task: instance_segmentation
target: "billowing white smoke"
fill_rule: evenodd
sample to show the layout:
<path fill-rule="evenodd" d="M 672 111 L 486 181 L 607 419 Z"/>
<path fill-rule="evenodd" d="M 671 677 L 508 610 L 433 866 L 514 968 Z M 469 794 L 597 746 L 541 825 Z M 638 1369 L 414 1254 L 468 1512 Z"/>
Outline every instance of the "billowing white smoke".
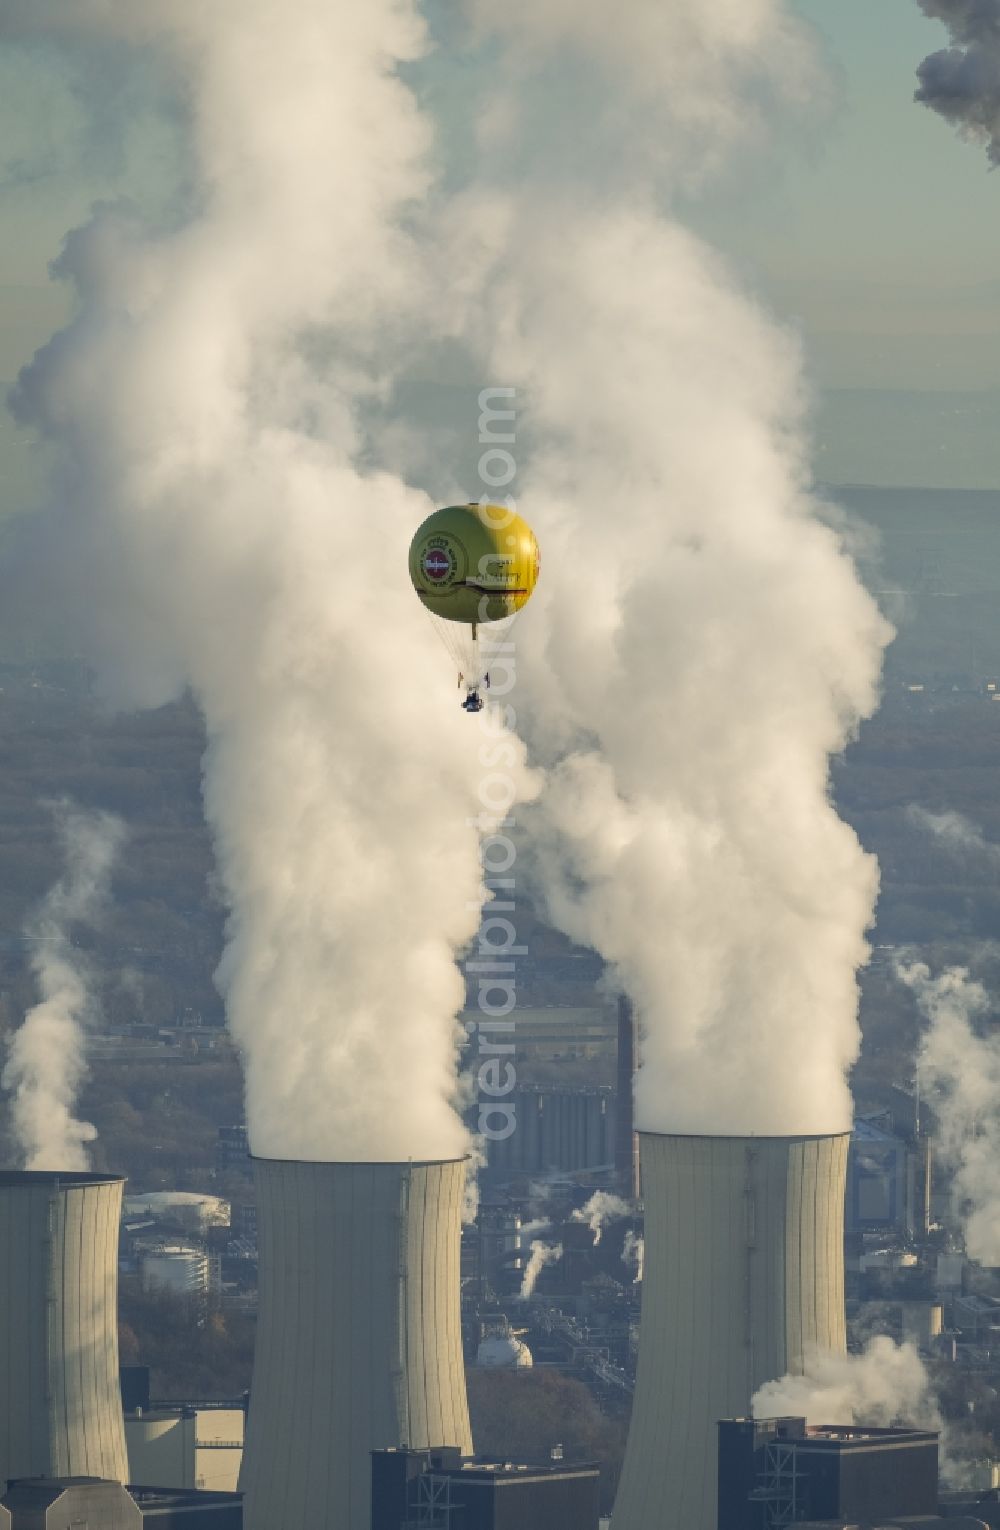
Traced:
<path fill-rule="evenodd" d="M 533 1294 L 538 1279 L 543 1269 L 549 1264 L 557 1261 L 562 1257 L 563 1249 L 562 1244 L 549 1244 L 539 1240 L 532 1242 L 530 1255 L 524 1270 L 520 1292 L 520 1299 L 525 1300 Z"/>
<path fill-rule="evenodd" d="M 984 144 L 991 164 L 1000 164 L 1000 0 L 918 0 L 921 10 L 929 17 L 942 20 L 948 29 L 952 46 L 930 54 L 918 67 L 919 86 L 914 97 L 953 123 L 964 136 Z"/>
<path fill-rule="evenodd" d="M 628 1267 L 634 1269 L 633 1284 L 641 1282 L 643 1278 L 644 1264 L 644 1238 L 629 1229 L 626 1233 L 622 1250 L 622 1262 Z"/>
<path fill-rule="evenodd" d="M 786 1416 L 803 1416 L 810 1425 L 858 1423 L 876 1427 L 902 1425 L 939 1430 L 942 1422 L 926 1371 L 914 1344 L 898 1345 L 885 1335 L 872 1338 L 862 1355 L 817 1354 L 807 1357 L 803 1375 L 789 1375 L 764 1385 L 752 1398 L 752 1416 L 762 1419 Z"/>
<path fill-rule="evenodd" d="M 521 631 L 533 634 L 530 664 L 520 664 L 531 741 L 550 771 L 531 826 L 536 868 L 558 926 L 614 963 L 616 980 L 635 999 L 644 1031 L 637 1120 L 647 1131 L 838 1132 L 851 1120 L 845 1073 L 858 1049 L 856 968 L 865 961 L 878 869 L 831 806 L 828 763 L 876 704 L 882 649 L 890 633 L 808 488 L 798 347 L 745 294 L 722 260 L 665 212 L 678 159 L 702 160 L 702 136 L 724 143 L 746 97 L 739 84 L 787 61 L 788 49 L 768 50 L 767 38 L 792 36 L 785 7 L 771 3 L 679 8 L 641 3 L 611 20 L 604 9 L 552 1 L 513 9 L 472 5 L 481 27 L 498 31 L 490 129 L 510 150 L 451 210 L 449 254 L 462 279 L 450 292 L 449 322 L 481 355 L 480 373 L 525 388 L 533 452 L 517 480 L 520 507 L 537 528 L 549 570 Z M 591 89 L 577 93 L 571 131 L 538 104 L 559 57 L 585 58 Z M 675 78 L 682 65 L 709 105 L 696 127 Z M 672 135 L 673 156 L 651 169 L 645 149 L 654 134 Z M 611 165 L 602 132 L 617 134 Z"/>
<path fill-rule="evenodd" d="M 86 1028 L 95 1011 L 86 958 L 73 944 L 74 928 L 99 924 L 105 911 L 114 861 L 125 832 L 121 821 L 108 813 L 84 811 L 62 802 L 56 806 L 56 821 L 67 869 L 26 922 L 24 932 L 31 945 L 31 965 L 41 997 L 11 1039 L 0 1083 L 14 1094 L 10 1106 L 13 1134 L 28 1170 L 79 1170 L 90 1166 L 86 1145 L 97 1136 L 95 1126 L 74 1116 L 77 1095 L 86 1070 Z"/>
<path fill-rule="evenodd" d="M 131 42 L 171 80 L 186 124 L 191 213 L 165 231 L 142 228 L 125 212 L 104 208 L 68 239 L 57 272 L 76 289 L 77 316 L 20 377 L 15 407 L 50 436 L 59 455 L 61 519 L 44 551 L 62 554 L 93 618 L 92 639 L 108 692 L 131 705 L 157 704 L 190 684 L 207 723 L 204 797 L 231 911 L 220 981 L 245 1066 L 252 1150 L 275 1157 L 398 1159 L 459 1155 L 467 1139 L 452 1102 L 462 981 L 455 954 L 475 933 L 482 893 L 476 829 L 479 737 L 454 702 L 453 679 L 405 576 L 408 541 L 431 502 L 393 477 L 364 466 L 355 406 L 385 389 L 406 316 L 424 305 L 422 260 L 403 222 L 426 188 L 430 131 L 396 70 L 423 48 L 421 21 L 411 0 L 330 6 L 326 0 L 149 0 L 11 1 L 0 20 L 6 38 L 67 48 L 78 67 L 111 67 Z M 107 84 L 99 73 L 76 81 L 83 95 L 99 100 Z M 512 779 L 523 781 L 517 748 L 510 751 Z"/>
<path fill-rule="evenodd" d="M 593 1235 L 595 1248 L 600 1242 L 606 1225 L 629 1214 L 629 1208 L 626 1202 L 616 1195 L 603 1191 L 595 1191 L 584 1206 L 573 1211 L 571 1220 L 588 1224 Z"/>
<path fill-rule="evenodd" d="M 1000 1038 L 993 1032 L 982 1033 L 982 1022 L 993 1007 L 985 988 L 962 967 L 951 967 L 935 976 L 924 962 L 901 963 L 896 967 L 900 979 L 913 990 L 926 1023 L 918 1058 L 918 1078 L 938 1121 L 938 1155 L 953 1171 L 952 1196 L 955 1213 L 962 1225 L 969 1255 L 989 1266 L 1000 1265 Z"/>

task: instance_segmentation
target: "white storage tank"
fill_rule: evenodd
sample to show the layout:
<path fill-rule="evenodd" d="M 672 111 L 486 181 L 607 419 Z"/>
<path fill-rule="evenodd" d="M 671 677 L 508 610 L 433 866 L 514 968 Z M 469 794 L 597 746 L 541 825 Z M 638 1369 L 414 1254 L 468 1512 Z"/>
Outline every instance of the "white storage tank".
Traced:
<path fill-rule="evenodd" d="M 231 1213 L 230 1203 L 218 1197 L 202 1193 L 179 1191 L 157 1191 L 128 1194 L 124 1201 L 124 1212 L 127 1217 L 147 1217 L 179 1223 L 187 1236 L 201 1236 L 208 1227 L 229 1225 Z"/>
<path fill-rule="evenodd" d="M 531 1368 L 533 1364 L 533 1357 L 527 1345 L 511 1333 L 506 1336 L 495 1336 L 484 1338 L 478 1346 L 476 1363 L 477 1367 L 487 1369 L 512 1369 Z"/>
<path fill-rule="evenodd" d="M 206 1252 L 178 1245 L 162 1247 L 142 1253 L 141 1264 L 143 1290 L 149 1291 L 157 1289 L 183 1297 L 201 1297 L 207 1293 L 209 1285 L 209 1261 Z"/>

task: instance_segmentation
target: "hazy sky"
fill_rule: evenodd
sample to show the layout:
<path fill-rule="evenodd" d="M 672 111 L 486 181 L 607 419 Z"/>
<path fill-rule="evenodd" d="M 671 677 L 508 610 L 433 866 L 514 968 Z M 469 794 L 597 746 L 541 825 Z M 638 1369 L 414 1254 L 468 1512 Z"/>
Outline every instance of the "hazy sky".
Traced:
<path fill-rule="evenodd" d="M 759 145 L 684 209 L 694 224 L 728 253 L 773 310 L 803 330 L 811 375 L 825 402 L 817 424 L 828 478 L 882 482 L 996 484 L 1000 475 L 991 402 L 964 397 L 970 391 L 1000 389 L 1000 280 L 995 271 L 1000 242 L 1000 179 L 990 174 L 982 149 L 960 141 L 943 121 L 913 101 L 916 64 L 945 40 L 944 28 L 922 16 L 913 0 L 796 0 L 796 8 L 821 36 L 830 99 L 793 119 L 781 118 L 770 143 Z M 65 298 L 45 273 L 66 229 L 84 218 L 93 199 L 122 192 L 155 198 L 172 179 L 170 122 L 144 108 L 151 82 L 139 81 L 108 99 L 105 122 L 86 125 L 68 79 L 40 60 L 9 47 L 0 57 L 0 217 L 6 235 L 0 245 L 0 381 L 13 379 L 20 365 L 59 322 Z M 8 508 L 30 491 L 29 453 L 10 424 L 0 424 L 0 491 Z M 830 391 L 858 389 L 957 394 L 959 398 L 882 399 Z M 142 124 L 123 163 L 114 123 L 123 118 Z"/>
<path fill-rule="evenodd" d="M 768 293 L 779 312 L 798 317 L 806 329 L 813 363 L 821 382 L 839 387 L 974 389 L 1000 387 L 1000 285 L 995 262 L 1000 234 L 1000 179 L 990 173 L 983 149 L 961 141 L 939 117 L 913 101 L 915 65 L 945 41 L 944 28 L 924 17 L 912 0 L 798 0 L 796 8 L 820 33 L 832 91 L 830 110 L 775 138 L 764 153 L 719 184 L 695 219 L 737 258 Z"/>

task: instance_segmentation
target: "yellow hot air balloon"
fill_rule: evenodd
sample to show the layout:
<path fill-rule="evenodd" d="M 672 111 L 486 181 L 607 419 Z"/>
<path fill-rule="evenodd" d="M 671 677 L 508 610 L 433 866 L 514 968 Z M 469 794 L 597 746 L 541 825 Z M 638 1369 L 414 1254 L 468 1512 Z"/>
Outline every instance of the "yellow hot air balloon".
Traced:
<path fill-rule="evenodd" d="M 459 684 L 468 691 L 463 706 L 470 711 L 482 710 L 481 687 L 489 685 L 489 652 L 495 641 L 505 636 L 516 614 L 524 607 L 534 590 L 539 570 L 539 548 L 532 530 L 520 516 L 503 506 L 472 503 L 441 508 L 420 525 L 409 548 L 409 572 L 417 596 L 432 617 L 440 637 L 459 667 Z"/>

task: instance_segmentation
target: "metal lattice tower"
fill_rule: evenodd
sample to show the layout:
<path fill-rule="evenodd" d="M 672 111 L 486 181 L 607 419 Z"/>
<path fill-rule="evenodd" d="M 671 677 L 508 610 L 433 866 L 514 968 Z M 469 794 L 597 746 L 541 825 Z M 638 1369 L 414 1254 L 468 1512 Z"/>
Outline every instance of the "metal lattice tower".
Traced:
<path fill-rule="evenodd" d="M 766 1448 L 764 1469 L 760 1478 L 760 1484 L 750 1496 L 753 1501 L 763 1503 L 766 1530 L 783 1530 L 802 1518 L 799 1491 L 800 1476 L 797 1465 L 797 1454 L 793 1445 L 775 1439 Z"/>
<path fill-rule="evenodd" d="M 448 1477 L 426 1472 L 416 1479 L 416 1499 L 412 1506 L 416 1512 L 414 1517 L 408 1518 L 401 1530 L 451 1530 L 453 1522 L 453 1512 L 457 1507 L 452 1496 L 452 1480 Z"/>

